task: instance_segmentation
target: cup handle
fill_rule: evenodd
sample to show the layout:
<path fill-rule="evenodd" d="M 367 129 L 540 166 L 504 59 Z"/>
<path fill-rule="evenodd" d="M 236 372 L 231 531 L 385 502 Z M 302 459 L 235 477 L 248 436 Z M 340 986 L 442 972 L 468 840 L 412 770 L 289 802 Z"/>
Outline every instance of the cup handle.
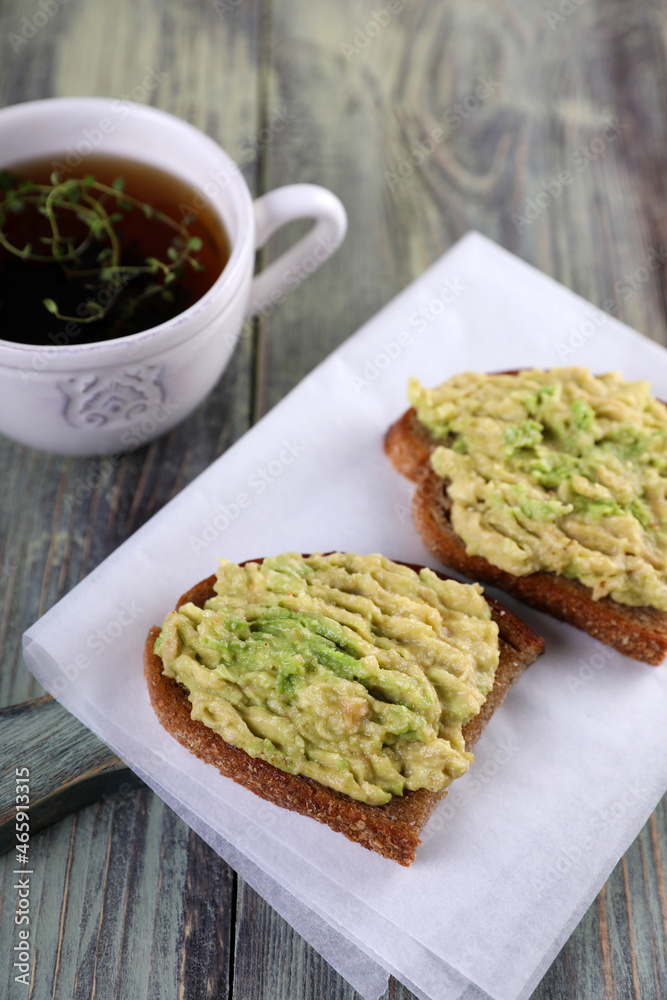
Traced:
<path fill-rule="evenodd" d="M 347 227 L 347 216 L 341 201 L 331 192 L 317 185 L 297 184 L 274 189 L 254 201 L 256 250 L 262 248 L 273 234 L 285 223 L 302 218 L 315 218 L 315 227 L 253 279 L 246 319 L 254 316 L 269 304 L 273 305 L 282 299 L 286 292 L 295 288 L 336 250 L 344 238 Z"/>

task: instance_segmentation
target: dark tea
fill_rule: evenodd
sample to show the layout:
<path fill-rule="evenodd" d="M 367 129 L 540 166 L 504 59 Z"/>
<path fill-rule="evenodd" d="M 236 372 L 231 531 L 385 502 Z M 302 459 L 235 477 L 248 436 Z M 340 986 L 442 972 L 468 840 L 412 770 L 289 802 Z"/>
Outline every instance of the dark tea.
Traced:
<path fill-rule="evenodd" d="M 57 177 L 58 181 L 90 177 L 109 188 L 120 177 L 123 195 L 151 207 L 147 209 L 104 195 L 104 210 L 114 219 L 114 238 L 93 232 L 71 212 L 59 207 L 54 214 L 57 229 L 83 250 L 74 263 L 50 259 L 41 262 L 30 257 L 47 255 L 53 238 L 52 222 L 34 205 L 27 204 L 18 211 L 6 211 L 0 228 L 12 247 L 31 251 L 22 259 L 0 244 L 0 339 L 36 345 L 57 345 L 100 342 L 137 333 L 165 322 L 187 309 L 204 295 L 222 272 L 231 251 L 221 220 L 209 205 L 187 217 L 194 192 L 185 182 L 147 164 L 99 154 L 87 156 L 79 167 Z M 177 230 L 159 218 L 160 213 L 186 228 L 196 266 L 183 262 L 164 287 L 156 288 L 165 274 L 132 271 L 152 259 L 167 262 L 175 259 L 174 241 Z M 10 177 L 49 186 L 56 156 L 9 167 Z M 123 267 L 105 282 L 105 266 L 109 261 L 113 241 Z M 183 246 L 183 237 L 176 235 L 176 246 Z M 96 313 L 102 318 L 84 321 Z"/>

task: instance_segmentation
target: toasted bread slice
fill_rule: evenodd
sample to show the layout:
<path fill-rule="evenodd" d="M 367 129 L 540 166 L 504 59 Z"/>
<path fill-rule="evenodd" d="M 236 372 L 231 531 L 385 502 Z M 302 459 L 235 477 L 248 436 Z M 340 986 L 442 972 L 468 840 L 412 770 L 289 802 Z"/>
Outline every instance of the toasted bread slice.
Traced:
<path fill-rule="evenodd" d="M 429 430 L 419 422 L 415 408 L 410 408 L 390 427 L 385 437 L 384 445 L 385 451 L 397 471 L 412 481 L 417 482 L 424 466 L 428 461 L 430 455 L 438 443 Z"/>
<path fill-rule="evenodd" d="M 160 627 L 153 627 L 146 640 L 144 657 L 145 677 L 152 705 L 160 722 L 168 732 L 191 752 L 264 799 L 317 820 L 368 848 L 405 866 L 413 862 L 422 830 L 435 807 L 446 792 L 433 793 L 426 790 L 410 791 L 384 805 L 371 805 L 357 801 L 344 794 L 328 788 L 309 778 L 284 772 L 260 758 L 252 758 L 243 750 L 228 744 L 215 732 L 191 717 L 187 688 L 162 673 L 162 662 L 153 649 Z M 503 701 L 512 682 L 543 652 L 545 642 L 517 617 L 494 600 L 488 599 L 500 633 L 500 659 L 493 688 L 480 712 L 463 730 L 468 750 L 476 742 L 490 716 Z M 198 584 L 180 598 L 175 608 L 190 601 L 201 608 L 214 593 L 215 575 Z"/>
<path fill-rule="evenodd" d="M 607 598 L 593 600 L 591 589 L 578 582 L 553 573 L 539 572 L 519 577 L 501 570 L 482 557 L 468 555 L 463 540 L 455 533 L 450 520 L 451 503 L 447 493 L 447 482 L 436 475 L 428 463 L 429 454 L 440 443 L 419 422 L 413 407 L 393 424 L 385 437 L 385 450 L 396 469 L 418 484 L 413 503 L 413 513 L 415 525 L 427 549 L 443 563 L 472 579 L 496 585 L 529 604 L 586 632 L 625 655 L 653 665 L 659 664 L 667 654 L 667 612 L 648 607 L 631 607 Z"/>

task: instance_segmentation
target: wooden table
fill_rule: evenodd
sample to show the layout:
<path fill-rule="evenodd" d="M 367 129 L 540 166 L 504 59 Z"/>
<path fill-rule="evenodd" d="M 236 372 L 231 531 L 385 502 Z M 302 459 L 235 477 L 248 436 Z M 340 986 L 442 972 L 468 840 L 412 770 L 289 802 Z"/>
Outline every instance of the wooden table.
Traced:
<path fill-rule="evenodd" d="M 664 273 L 667 227 L 667 8 L 658 0 L 423 0 L 187 0 L 90 0 L 0 1 L 0 105 L 55 95 L 103 95 L 142 100 L 183 117 L 213 135 L 239 162 L 253 194 L 296 180 L 323 184 L 341 196 L 350 216 L 349 234 L 342 251 L 272 313 L 249 327 L 221 381 L 199 410 L 165 438 L 114 462 L 39 454 L 3 438 L 0 443 L 2 622 L 1 704 L 14 704 L 42 694 L 21 660 L 20 633 L 232 443 L 325 356 L 471 227 L 479 230 L 647 335 L 664 343 L 667 330 L 667 297 Z M 124 790 L 54 824 L 32 840 L 35 954 L 32 998 L 220 998 L 278 1000 L 353 999 L 354 991 L 152 793 Z M 662 854 L 667 850 L 667 812 L 664 799 L 534 993 L 535 1000 L 646 1000 L 667 996 L 667 908 Z M 0 922 L 2 996 L 29 996 L 4 969 L 14 935 L 13 857 L 3 858 Z M 294 227 L 275 238 L 264 256 L 269 260 L 294 237 Z M 386 997 L 405 1000 L 412 995 L 392 981 Z"/>

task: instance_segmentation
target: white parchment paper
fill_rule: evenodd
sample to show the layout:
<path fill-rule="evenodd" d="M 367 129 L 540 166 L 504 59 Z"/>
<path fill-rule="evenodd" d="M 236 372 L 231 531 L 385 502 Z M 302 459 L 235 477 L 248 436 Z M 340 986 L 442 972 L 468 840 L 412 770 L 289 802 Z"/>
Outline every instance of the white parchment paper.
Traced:
<path fill-rule="evenodd" d="M 410 485 L 393 471 L 381 448 L 385 430 L 406 409 L 405 380 L 414 373 L 430 386 L 464 369 L 495 370 L 574 363 L 651 380 L 656 395 L 667 400 L 666 352 L 476 233 L 471 232 L 325 361 L 264 419 L 44 616 L 23 636 L 26 661 L 41 683 L 118 754 L 255 887 L 369 1000 L 382 995 L 390 971 L 425 1000 L 525 1000 L 535 986 L 667 788 L 664 730 L 667 716 L 667 670 L 630 661 L 566 625 L 501 598 L 547 639 L 547 652 L 517 683 L 477 744 L 473 768 L 457 782 L 427 825 L 415 864 L 408 870 L 375 855 L 310 820 L 266 803 L 189 754 L 158 725 L 141 678 L 145 634 L 192 584 L 214 572 L 218 556 L 238 560 L 286 551 L 380 551 L 391 557 L 435 566 L 410 524 Z"/>

